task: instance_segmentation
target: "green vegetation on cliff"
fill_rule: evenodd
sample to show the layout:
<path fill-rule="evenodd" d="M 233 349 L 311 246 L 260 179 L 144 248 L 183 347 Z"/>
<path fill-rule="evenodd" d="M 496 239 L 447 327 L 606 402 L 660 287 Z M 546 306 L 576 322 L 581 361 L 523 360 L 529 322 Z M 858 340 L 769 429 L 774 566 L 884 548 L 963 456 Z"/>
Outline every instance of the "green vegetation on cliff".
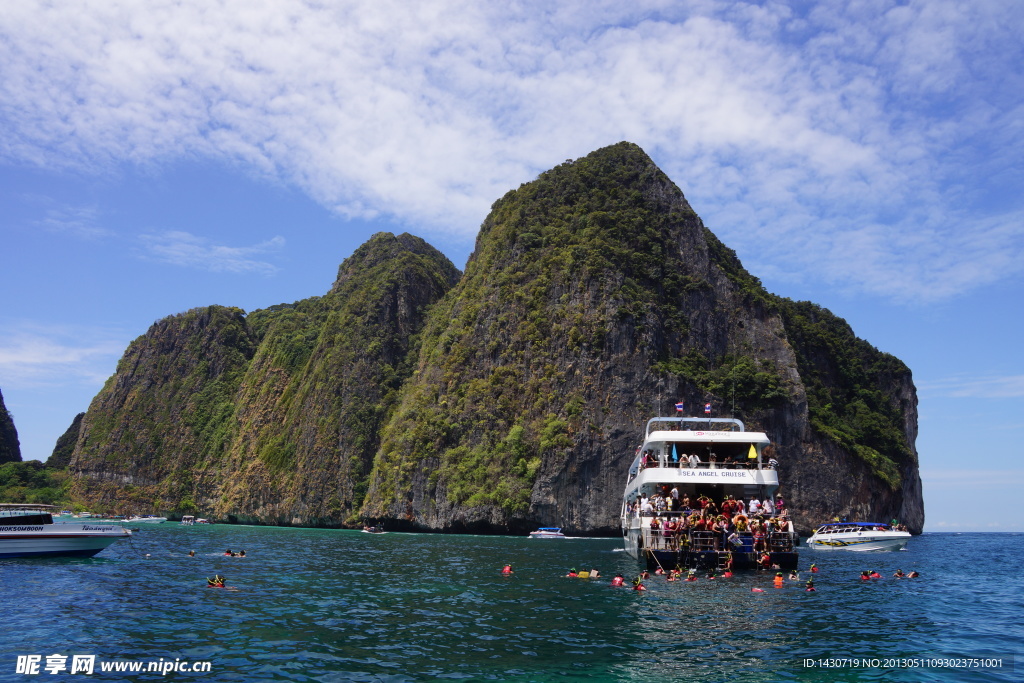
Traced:
<path fill-rule="evenodd" d="M 45 467 L 41 462 L 33 460 L 24 462 L 10 462 L 0 465 L 0 501 L 6 503 L 63 504 L 69 500 L 68 486 L 70 482 L 68 472 Z"/>
<path fill-rule="evenodd" d="M 84 476 L 78 493 L 101 499 L 118 495 L 114 480 L 133 502 L 186 514 L 200 509 L 220 511 L 226 515 L 253 514 L 263 500 L 290 500 L 300 508 L 305 523 L 337 525 L 359 507 L 379 437 L 379 429 L 405 378 L 412 372 L 410 353 L 427 310 L 461 275 L 441 253 L 414 236 L 380 233 L 343 262 L 333 289 L 325 295 L 245 314 L 240 309 L 211 306 L 162 319 L 129 347 L 116 372 L 94 401 L 84 421 L 72 468 Z"/>
<path fill-rule="evenodd" d="M 82 420 L 86 413 L 80 413 L 76 415 L 68 429 L 58 439 L 51 455 L 46 462 L 46 468 L 62 469 L 68 466 L 72 457 L 74 450 L 80 431 Z"/>
<path fill-rule="evenodd" d="M 134 343 L 85 416 L 70 467 L 79 477 L 76 491 L 101 499 L 118 497 L 169 511 L 196 512 L 236 521 L 333 526 L 365 519 L 404 520 L 413 528 L 515 530 L 542 521 L 600 533 L 614 526 L 616 498 L 642 422 L 679 399 L 694 407 L 710 400 L 718 414 L 736 414 L 754 428 L 770 426 L 797 470 L 802 452 L 861 458 L 876 476 L 895 487 L 910 460 L 916 407 L 907 368 L 856 338 L 843 322 L 819 308 L 774 297 L 701 222 L 678 189 L 636 145 L 620 143 L 558 166 L 499 199 L 484 222 L 464 276 L 419 237 L 380 233 L 343 262 L 329 293 L 251 313 L 215 306 L 161 320 Z"/>
<path fill-rule="evenodd" d="M 901 405 L 900 398 L 882 389 L 910 376 L 910 370 L 894 356 L 880 352 L 868 343 L 856 337 L 845 321 L 813 303 L 781 299 L 781 307 L 788 336 L 797 353 L 801 376 L 805 385 L 812 427 L 836 443 L 853 452 L 869 464 L 874 472 L 895 490 L 901 483 L 900 468 L 914 457 L 904 432 L 906 406 Z"/>

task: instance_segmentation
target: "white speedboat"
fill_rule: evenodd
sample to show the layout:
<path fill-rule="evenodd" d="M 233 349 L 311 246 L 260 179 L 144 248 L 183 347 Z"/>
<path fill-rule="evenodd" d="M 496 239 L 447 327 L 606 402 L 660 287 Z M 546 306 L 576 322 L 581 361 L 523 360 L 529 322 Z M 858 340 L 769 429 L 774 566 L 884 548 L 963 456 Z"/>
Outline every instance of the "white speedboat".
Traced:
<path fill-rule="evenodd" d="M 127 524 L 150 523 L 154 524 L 159 523 L 163 523 L 167 521 L 167 517 L 159 517 L 151 515 L 145 515 L 143 516 L 134 516 L 124 519 L 122 523 Z"/>
<path fill-rule="evenodd" d="M 530 532 L 529 537 L 532 538 L 565 538 L 564 534 L 561 532 L 561 528 L 546 528 L 542 527 L 536 531 Z"/>
<path fill-rule="evenodd" d="M 821 525 L 807 541 L 807 547 L 822 550 L 885 551 L 900 550 L 904 548 L 911 536 L 910 532 L 897 530 L 886 524 L 870 522 L 835 522 Z"/>
<path fill-rule="evenodd" d="M 115 525 L 103 525 L 91 523 L 54 523 L 52 516 L 54 505 L 0 504 L 0 558 L 59 556 L 76 556 L 91 557 L 116 541 L 131 536 L 131 531 Z"/>
<path fill-rule="evenodd" d="M 779 484 L 777 471 L 763 461 L 763 450 L 771 444 L 763 432 L 747 432 L 742 421 L 730 418 L 660 417 L 648 420 L 642 442 L 629 469 L 621 506 L 621 526 L 625 551 L 638 560 L 643 560 L 649 569 L 663 568 L 738 569 L 777 566 L 782 569 L 797 568 L 796 535 L 791 522 L 784 516 L 776 516 L 774 508 L 762 513 L 759 500 L 773 500 Z M 758 510 L 752 515 L 737 501 L 758 499 Z M 719 516 L 726 522 L 726 528 L 720 527 Z"/>

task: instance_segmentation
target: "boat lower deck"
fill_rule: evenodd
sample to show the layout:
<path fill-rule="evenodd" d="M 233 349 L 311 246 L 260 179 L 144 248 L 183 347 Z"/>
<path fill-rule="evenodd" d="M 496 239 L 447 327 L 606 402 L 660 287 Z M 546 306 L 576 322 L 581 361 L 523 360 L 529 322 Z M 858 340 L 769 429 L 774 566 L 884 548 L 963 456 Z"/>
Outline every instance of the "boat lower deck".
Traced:
<path fill-rule="evenodd" d="M 705 571 L 724 571 L 731 556 L 733 571 L 765 569 L 793 570 L 798 568 L 798 552 L 771 552 L 766 567 L 762 561 L 765 554 L 752 552 L 722 551 L 670 550 L 645 549 L 640 552 L 648 570 L 653 571 L 660 568 L 666 571 L 677 568 L 682 570 L 693 569 Z"/>

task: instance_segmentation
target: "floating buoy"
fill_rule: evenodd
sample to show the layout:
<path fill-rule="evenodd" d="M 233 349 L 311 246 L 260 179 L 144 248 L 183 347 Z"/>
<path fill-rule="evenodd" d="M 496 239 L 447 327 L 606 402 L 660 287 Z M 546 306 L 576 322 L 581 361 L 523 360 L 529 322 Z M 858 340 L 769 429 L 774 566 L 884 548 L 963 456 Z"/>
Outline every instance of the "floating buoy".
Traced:
<path fill-rule="evenodd" d="M 763 593 L 764 591 L 763 589 L 757 588 L 752 588 L 752 592 L 759 593 Z"/>

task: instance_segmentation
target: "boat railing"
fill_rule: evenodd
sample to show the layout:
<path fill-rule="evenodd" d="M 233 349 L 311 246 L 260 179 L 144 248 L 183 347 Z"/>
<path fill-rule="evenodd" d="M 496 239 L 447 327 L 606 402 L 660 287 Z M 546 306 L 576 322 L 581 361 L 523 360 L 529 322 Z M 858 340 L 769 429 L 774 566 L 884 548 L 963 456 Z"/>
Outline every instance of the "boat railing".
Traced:
<path fill-rule="evenodd" d="M 688 550 L 698 552 L 732 551 L 739 552 L 792 552 L 795 544 L 794 531 L 773 531 L 767 534 L 744 531 L 728 532 L 689 529 L 683 530 L 671 530 L 667 535 L 662 528 L 651 529 L 647 524 L 641 527 L 643 548 L 657 550 Z"/>
<path fill-rule="evenodd" d="M 743 469 L 776 470 L 775 466 L 755 460 L 751 459 L 745 462 L 741 460 L 714 462 L 701 461 L 692 467 L 687 461 L 682 460 L 677 463 L 669 460 L 664 469 Z M 641 462 L 639 470 L 655 468 L 661 468 L 661 464 L 657 458 L 650 458 L 646 464 Z"/>

